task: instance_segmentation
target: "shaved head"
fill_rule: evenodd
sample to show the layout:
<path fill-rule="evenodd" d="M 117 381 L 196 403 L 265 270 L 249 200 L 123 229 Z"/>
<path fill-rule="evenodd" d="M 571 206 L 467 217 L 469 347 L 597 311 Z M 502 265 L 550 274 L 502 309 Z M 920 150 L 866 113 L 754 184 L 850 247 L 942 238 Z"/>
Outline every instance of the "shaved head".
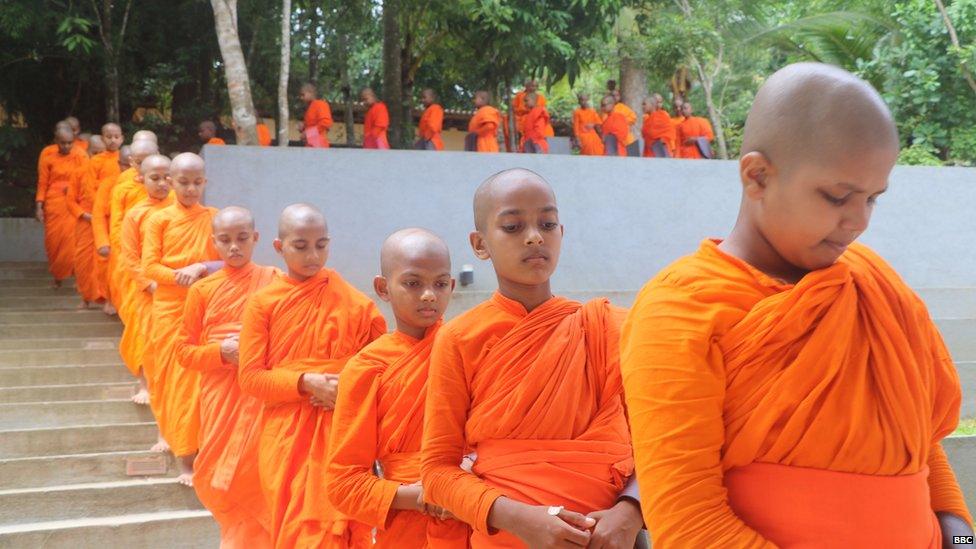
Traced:
<path fill-rule="evenodd" d="M 203 158 L 194 153 L 185 152 L 180 154 L 173 158 L 171 166 L 171 172 L 190 172 L 194 171 L 201 172 L 205 172 L 205 163 Z"/>
<path fill-rule="evenodd" d="M 214 217 L 212 221 L 214 233 L 218 233 L 223 229 L 236 226 L 247 226 L 250 230 L 254 230 L 255 224 L 252 213 L 246 208 L 235 206 L 230 206 L 219 211 Z"/>
<path fill-rule="evenodd" d="M 322 226 L 325 230 L 327 235 L 328 229 L 326 219 L 320 210 L 314 206 L 304 203 L 298 203 L 287 206 L 282 212 L 279 219 L 278 234 L 278 239 L 284 239 L 289 234 L 299 227 L 316 226 Z"/>
<path fill-rule="evenodd" d="M 118 124 L 114 123 L 105 123 L 101 128 L 101 133 L 104 134 L 112 132 L 122 132 L 121 128 Z"/>
<path fill-rule="evenodd" d="M 445 272 L 450 272 L 450 253 L 447 244 L 437 235 L 425 229 L 417 228 L 408 228 L 396 232 L 387 237 L 382 246 L 380 259 L 382 276 L 389 277 L 395 270 L 400 269 L 407 265 L 418 263 L 430 259 L 441 262 Z"/>
<path fill-rule="evenodd" d="M 311 83 L 306 83 L 301 86 L 300 90 L 303 92 L 309 92 L 313 94 L 317 94 L 317 88 L 315 84 Z"/>
<path fill-rule="evenodd" d="M 55 132 L 62 128 L 67 128 L 65 129 L 71 130 L 72 129 L 69 123 L 63 120 L 58 122 L 57 122 L 55 126 Z"/>
<path fill-rule="evenodd" d="M 100 135 L 92 135 L 88 137 L 89 147 L 89 154 L 96 154 L 105 150 L 106 149 L 106 145 L 104 141 Z"/>
<path fill-rule="evenodd" d="M 122 164 L 128 165 L 129 159 L 131 156 L 131 146 L 127 145 L 123 145 L 119 150 L 119 162 Z"/>
<path fill-rule="evenodd" d="M 80 122 L 77 117 L 71 116 L 67 116 L 64 120 L 71 128 L 76 136 L 80 131 Z"/>
<path fill-rule="evenodd" d="M 771 163 L 782 168 L 788 168 L 800 162 L 814 163 L 828 161 L 846 152 L 871 148 L 900 148 L 897 130 L 891 114 L 880 95 L 867 82 L 840 68 L 818 63 L 796 63 L 774 73 L 758 91 L 745 124 L 741 154 L 759 152 L 766 156 Z"/>
<path fill-rule="evenodd" d="M 159 141 L 155 133 L 149 130 L 138 130 L 133 135 L 133 143 L 138 141 L 147 140 L 156 143 Z"/>
<path fill-rule="evenodd" d="M 55 135 L 55 139 L 60 142 L 69 141 L 73 141 L 74 137 L 74 134 L 70 127 L 64 126 L 60 126 L 56 128 Z"/>
<path fill-rule="evenodd" d="M 216 126 L 214 122 L 207 120 L 200 122 L 199 127 L 200 129 L 204 129 L 212 132 L 216 132 Z"/>
<path fill-rule="evenodd" d="M 146 157 L 146 156 L 158 154 L 159 150 L 155 141 L 143 140 L 135 140 L 130 146 L 130 154 L 136 156 Z"/>
<path fill-rule="evenodd" d="M 151 171 L 159 169 L 168 169 L 171 164 L 171 160 L 166 156 L 158 154 L 151 154 L 143 160 L 140 166 L 140 174 L 144 176 Z"/>
<path fill-rule="evenodd" d="M 549 183 L 537 173 L 524 168 L 514 168 L 501 171 L 491 176 L 479 185 L 474 195 L 473 206 L 476 230 L 483 231 L 486 225 L 487 219 L 493 208 L 497 197 L 516 188 L 527 186 L 536 186 L 544 189 L 546 193 L 552 197 L 552 201 L 555 202 L 555 195 Z"/>

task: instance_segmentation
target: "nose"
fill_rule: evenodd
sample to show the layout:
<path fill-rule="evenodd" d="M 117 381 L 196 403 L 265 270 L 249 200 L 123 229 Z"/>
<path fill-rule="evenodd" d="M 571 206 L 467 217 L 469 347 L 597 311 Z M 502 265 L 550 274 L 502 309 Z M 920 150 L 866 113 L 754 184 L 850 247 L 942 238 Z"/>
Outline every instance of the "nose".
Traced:
<path fill-rule="evenodd" d="M 543 241 L 542 235 L 538 228 L 534 227 L 529 228 L 526 234 L 526 245 L 541 245 Z"/>
<path fill-rule="evenodd" d="M 432 302 L 436 301 L 436 295 L 430 287 L 426 287 L 421 296 L 421 300 L 425 302 Z"/>
<path fill-rule="evenodd" d="M 841 221 L 841 228 L 850 231 L 860 233 L 867 229 L 873 208 L 873 204 L 863 201 L 853 201 L 849 208 L 847 208 Z"/>

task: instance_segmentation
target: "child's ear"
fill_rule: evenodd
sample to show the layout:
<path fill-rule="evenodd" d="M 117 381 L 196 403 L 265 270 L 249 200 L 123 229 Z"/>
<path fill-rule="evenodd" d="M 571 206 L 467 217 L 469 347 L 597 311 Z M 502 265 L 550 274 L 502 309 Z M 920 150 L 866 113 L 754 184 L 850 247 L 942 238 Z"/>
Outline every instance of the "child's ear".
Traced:
<path fill-rule="evenodd" d="M 469 240 L 473 251 L 474 251 L 475 256 L 482 260 L 486 260 L 490 259 L 490 254 L 487 248 L 485 240 L 479 231 L 472 231 L 469 236 Z"/>
<path fill-rule="evenodd" d="M 282 254 L 282 250 L 283 246 L 282 240 L 280 238 L 276 238 L 273 242 L 273 246 L 276 251 L 278 254 Z"/>
<path fill-rule="evenodd" d="M 772 171 L 772 166 L 765 155 L 757 151 L 753 151 L 741 157 L 739 163 L 740 179 L 743 186 L 743 191 L 747 197 L 754 200 L 762 198 L 767 188 L 769 177 Z"/>
<path fill-rule="evenodd" d="M 388 281 L 383 275 L 378 275 L 374 278 L 373 283 L 374 291 L 380 299 L 386 302 L 390 302 L 391 300 L 389 293 Z"/>

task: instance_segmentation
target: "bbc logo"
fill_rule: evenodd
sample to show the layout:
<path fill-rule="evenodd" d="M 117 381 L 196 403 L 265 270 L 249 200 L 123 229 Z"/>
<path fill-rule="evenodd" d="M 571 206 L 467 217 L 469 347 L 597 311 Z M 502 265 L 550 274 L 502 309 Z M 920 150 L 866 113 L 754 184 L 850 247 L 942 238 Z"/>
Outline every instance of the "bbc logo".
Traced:
<path fill-rule="evenodd" d="M 974 536 L 953 536 L 952 541 L 953 544 L 959 544 L 974 545 Z"/>

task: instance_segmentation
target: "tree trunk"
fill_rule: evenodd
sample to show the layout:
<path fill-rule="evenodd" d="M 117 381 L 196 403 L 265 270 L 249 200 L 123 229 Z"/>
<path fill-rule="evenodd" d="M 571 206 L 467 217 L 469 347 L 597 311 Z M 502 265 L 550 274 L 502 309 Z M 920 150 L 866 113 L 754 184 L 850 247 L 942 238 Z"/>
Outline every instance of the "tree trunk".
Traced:
<path fill-rule="evenodd" d="M 390 116 L 389 139 L 392 148 L 401 148 L 403 141 L 403 111 L 402 107 L 403 99 L 401 61 L 401 43 L 399 17 L 399 0 L 384 0 L 382 17 L 384 34 L 383 49 L 383 79 L 384 95 Z"/>
<path fill-rule="evenodd" d="M 278 87 L 278 126 L 277 130 L 279 147 L 287 147 L 289 143 L 289 105 L 288 88 L 291 52 L 290 43 L 290 30 L 291 0 L 282 0 L 282 14 L 280 60 L 280 71 Z"/>
<path fill-rule="evenodd" d="M 340 80 L 342 95 L 344 103 L 344 113 L 343 117 L 346 130 L 346 144 L 350 146 L 355 145 L 355 130 L 353 108 L 353 100 L 351 86 L 351 81 L 349 71 L 348 40 L 347 36 L 344 32 L 340 32 L 337 38 L 340 61 Z"/>
<path fill-rule="evenodd" d="M 635 61 L 629 57 L 623 56 L 620 63 L 620 82 L 621 100 L 638 115 L 635 123 L 631 128 L 631 132 L 636 136 L 641 136 L 643 102 L 647 94 L 647 79 L 644 69 Z"/>
<path fill-rule="evenodd" d="M 102 0 L 101 9 L 93 0 L 92 4 L 99 19 L 99 32 L 104 51 L 104 83 L 106 90 L 106 121 L 118 123 L 120 119 L 120 98 L 119 53 L 123 43 L 132 0 L 127 0 L 121 25 L 118 33 L 118 37 L 114 36 L 113 7 L 114 0 Z"/>
<path fill-rule="evenodd" d="M 224 65 L 225 76 L 238 145 L 258 145 L 256 129 L 256 117 L 249 82 L 249 78 L 238 33 L 237 22 L 237 0 L 210 0 L 214 12 L 216 33 Z"/>
<path fill-rule="evenodd" d="M 951 43 L 958 50 L 962 48 L 955 28 L 943 2 L 940 0 L 934 0 L 949 34 Z M 960 68 L 962 73 L 970 88 L 976 93 L 976 80 L 970 70 L 964 63 L 960 63 Z"/>
<path fill-rule="evenodd" d="M 713 95 L 713 77 L 707 74 L 699 61 L 694 57 L 691 58 L 698 74 L 703 90 L 710 120 L 713 127 L 716 140 L 718 147 L 719 157 L 722 159 L 728 159 L 728 150 L 724 135 L 723 125 L 720 113 L 714 104 Z M 719 66 L 721 58 L 721 50 L 719 56 Z"/>
<path fill-rule="evenodd" d="M 308 62 L 308 82 L 312 83 L 317 85 L 318 81 L 319 64 L 318 39 L 319 24 L 320 18 L 319 18 L 317 2 L 311 1 L 309 8 L 309 33 L 308 37 L 309 41 Z"/>

